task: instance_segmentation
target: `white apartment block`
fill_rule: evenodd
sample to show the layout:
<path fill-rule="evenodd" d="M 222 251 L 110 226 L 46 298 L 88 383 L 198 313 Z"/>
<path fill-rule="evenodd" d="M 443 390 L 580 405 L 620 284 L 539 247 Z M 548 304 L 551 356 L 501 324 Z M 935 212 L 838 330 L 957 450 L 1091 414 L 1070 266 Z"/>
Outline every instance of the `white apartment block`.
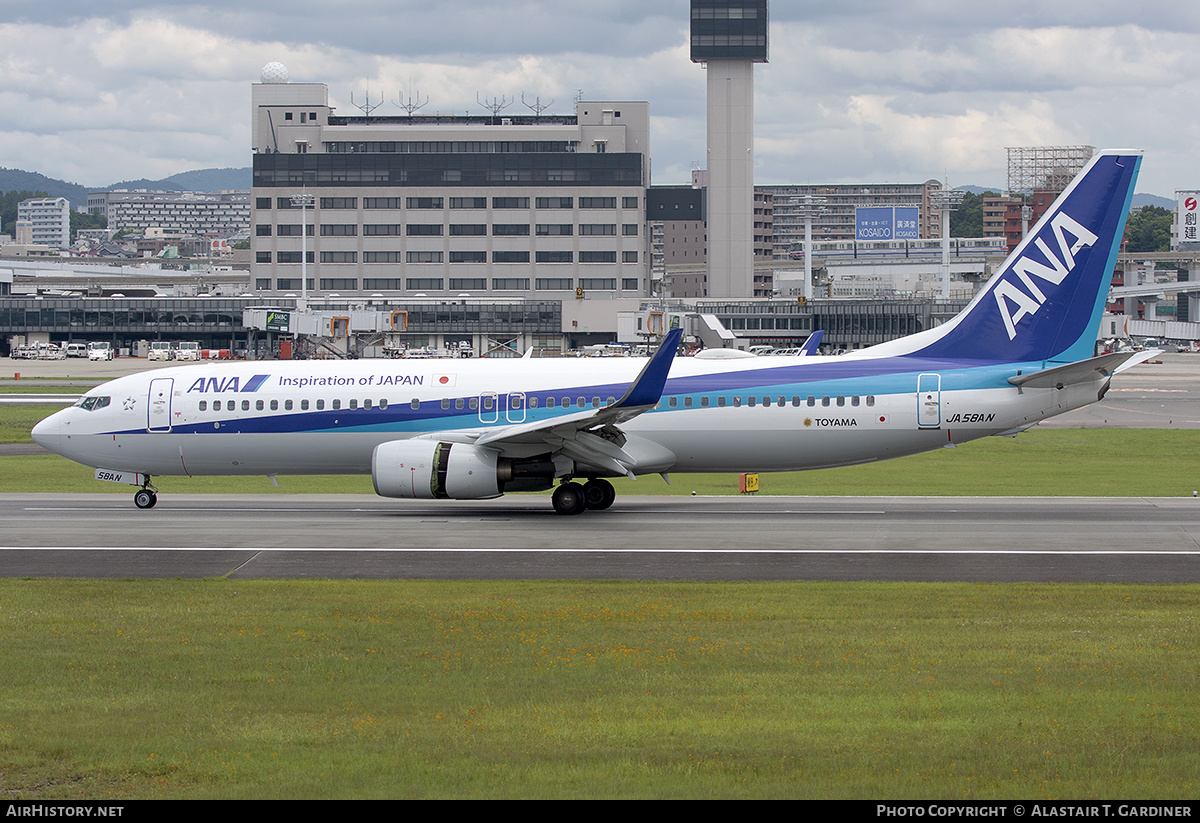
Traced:
<path fill-rule="evenodd" d="M 70 203 L 65 197 L 24 200 L 18 204 L 18 221 L 27 222 L 31 228 L 30 243 L 37 245 L 42 245 L 55 249 L 65 249 L 70 247 Z"/>
<path fill-rule="evenodd" d="M 646 102 L 578 102 L 574 115 L 480 116 L 446 115 L 338 116 L 330 106 L 325 84 L 287 82 L 285 69 L 272 63 L 252 90 L 253 187 L 252 192 L 252 284 L 259 291 L 300 292 L 302 268 L 306 268 L 309 290 L 380 293 L 390 296 L 534 296 L 547 299 L 640 297 L 648 294 L 650 247 L 646 221 L 646 192 L 649 181 L 649 108 Z M 311 206 L 296 206 L 301 195 L 311 196 Z"/>
<path fill-rule="evenodd" d="M 91 192 L 88 196 L 88 210 L 105 216 L 110 230 L 130 230 L 143 232 L 151 228 L 159 228 L 168 234 L 185 236 L 244 235 L 248 233 L 251 218 L 250 193 L 245 191 L 212 193 L 136 190 L 114 190 L 102 192 Z"/>
<path fill-rule="evenodd" d="M 759 185 L 755 191 L 773 195 L 774 258 L 786 259 L 793 244 L 803 242 L 805 233 L 804 221 L 799 215 L 799 205 L 808 196 L 823 199 L 825 211 L 812 222 L 812 239 L 816 241 L 851 241 L 855 239 L 855 208 L 860 207 L 915 207 L 919 209 L 919 239 L 941 238 L 941 216 L 931 206 L 931 194 L 942 189 L 940 181 L 932 179 L 922 183 Z"/>

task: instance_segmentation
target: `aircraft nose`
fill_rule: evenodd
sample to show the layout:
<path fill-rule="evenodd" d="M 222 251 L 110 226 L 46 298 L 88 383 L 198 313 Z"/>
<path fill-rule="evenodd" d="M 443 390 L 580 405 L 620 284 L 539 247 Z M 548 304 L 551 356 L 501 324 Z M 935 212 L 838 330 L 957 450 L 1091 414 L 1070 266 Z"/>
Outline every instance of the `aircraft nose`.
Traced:
<path fill-rule="evenodd" d="M 60 413 L 56 413 L 37 423 L 31 430 L 31 436 L 35 443 L 58 454 L 62 438 Z"/>

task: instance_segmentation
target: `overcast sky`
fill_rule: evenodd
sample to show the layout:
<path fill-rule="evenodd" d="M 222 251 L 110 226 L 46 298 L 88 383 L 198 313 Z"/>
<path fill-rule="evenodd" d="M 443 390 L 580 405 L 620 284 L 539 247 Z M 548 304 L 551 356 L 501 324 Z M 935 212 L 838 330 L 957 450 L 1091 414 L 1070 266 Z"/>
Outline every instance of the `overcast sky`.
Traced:
<path fill-rule="evenodd" d="M 429 101 L 421 113 L 484 113 L 476 98 L 515 97 L 510 113 L 529 113 L 520 100 L 552 102 L 548 113 L 573 113 L 575 100 L 648 100 L 652 117 L 651 150 L 654 184 L 685 183 L 705 155 L 705 77 L 688 58 L 688 0 L 462 0 L 451 2 L 396 0 L 222 0 L 193 3 L 125 1 L 0 2 L 0 163 L 97 188 L 124 179 L 157 178 L 200 168 L 249 166 L 249 88 L 271 60 L 286 64 L 293 81 L 326 83 L 338 114 L 356 113 L 351 101 L 386 101 L 376 114 L 401 114 L 394 101 L 418 94 Z M 755 68 L 756 183 L 949 181 L 950 185 L 1006 185 L 1006 146 L 1091 145 L 1146 150 L 1138 191 L 1171 197 L 1176 189 L 1200 188 L 1200 6 L 1192 0 L 1005 0 L 818 0 L 774 0 L 770 7 L 770 63 Z"/>

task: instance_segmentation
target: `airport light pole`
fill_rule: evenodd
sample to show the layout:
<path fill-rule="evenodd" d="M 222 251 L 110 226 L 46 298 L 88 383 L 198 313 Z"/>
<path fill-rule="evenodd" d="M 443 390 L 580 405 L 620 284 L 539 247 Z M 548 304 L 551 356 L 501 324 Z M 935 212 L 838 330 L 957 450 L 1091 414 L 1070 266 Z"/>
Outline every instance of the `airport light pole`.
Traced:
<path fill-rule="evenodd" d="M 313 195 L 306 193 L 291 196 L 291 207 L 299 207 L 302 212 L 301 232 L 302 244 L 301 266 L 302 280 L 302 303 L 300 307 L 302 311 L 307 310 L 307 230 L 307 210 L 315 205 L 315 199 Z"/>
<path fill-rule="evenodd" d="M 796 207 L 796 214 L 804 221 L 805 229 L 805 276 L 803 292 L 806 301 L 812 299 L 813 295 L 812 272 L 812 243 L 811 234 L 812 224 L 815 219 L 825 212 L 826 198 L 806 195 L 801 198 L 793 198 L 789 204 Z"/>
<path fill-rule="evenodd" d="M 965 191 L 954 189 L 942 189 L 931 194 L 931 204 L 933 209 L 941 212 L 942 268 L 942 298 L 949 300 L 950 276 L 949 251 L 950 214 L 960 206 L 965 196 Z"/>

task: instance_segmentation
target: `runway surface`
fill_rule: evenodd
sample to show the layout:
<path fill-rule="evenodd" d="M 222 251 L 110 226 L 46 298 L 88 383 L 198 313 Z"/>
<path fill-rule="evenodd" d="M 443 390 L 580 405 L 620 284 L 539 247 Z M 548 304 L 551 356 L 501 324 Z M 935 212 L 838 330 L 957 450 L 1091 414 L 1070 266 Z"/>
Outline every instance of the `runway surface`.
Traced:
<path fill-rule="evenodd" d="M 782 580 L 1200 582 L 1200 500 L 1190 498 L 1050 499 L 1016 498 L 622 497 L 611 510 L 570 517 L 555 515 L 543 496 L 512 496 L 493 501 L 393 501 L 350 495 L 287 496 L 170 495 L 153 510 L 138 511 L 126 495 L 11 495 L 0 499 L 0 517 L 6 525 L 0 551 L 2 576 L 76 577 L 389 578 L 499 579 Z"/>

